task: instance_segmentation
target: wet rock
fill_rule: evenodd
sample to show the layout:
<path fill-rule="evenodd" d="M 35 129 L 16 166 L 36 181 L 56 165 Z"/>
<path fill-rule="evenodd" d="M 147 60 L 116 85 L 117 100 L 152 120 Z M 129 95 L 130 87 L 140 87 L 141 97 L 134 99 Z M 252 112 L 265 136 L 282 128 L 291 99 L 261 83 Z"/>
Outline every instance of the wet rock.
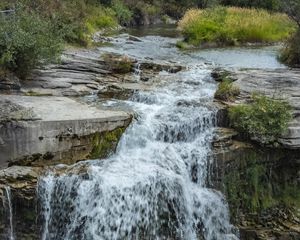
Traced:
<path fill-rule="evenodd" d="M 234 130 L 229 128 L 216 128 L 214 133 L 214 137 L 212 141 L 212 142 L 214 149 L 219 148 L 223 149 L 224 148 L 231 146 L 233 143 L 233 138 L 237 136 L 238 134 L 239 133 Z"/>
<path fill-rule="evenodd" d="M 126 89 L 120 86 L 116 85 L 108 85 L 98 93 L 99 97 L 103 98 L 118 99 L 122 100 L 126 100 L 130 98 L 130 96 L 132 96 L 134 92 L 134 90 L 130 89 Z"/>
<path fill-rule="evenodd" d="M 211 181 L 212 187 L 219 189 L 225 194 L 228 202 L 231 215 L 232 222 L 240 228 L 240 239 L 260 239 L 264 240 L 275 239 L 285 239 L 292 240 L 300 238 L 299 223 L 299 208 L 297 204 L 300 188 L 297 174 L 300 168 L 299 161 L 299 155 L 297 150 L 277 149 L 271 149 L 259 147 L 259 146 L 238 141 L 238 137 L 231 129 L 217 129 L 217 134 L 213 143 L 213 157 L 215 162 L 211 170 Z"/>
<path fill-rule="evenodd" d="M 143 41 L 139 38 L 131 35 L 129 35 L 128 40 L 136 42 L 141 42 Z"/>
<path fill-rule="evenodd" d="M 2 239 L 6 239 L 11 229 L 9 218 L 12 217 L 13 221 L 13 231 L 16 239 L 38 239 L 39 228 L 42 226 L 37 221 L 37 203 L 36 190 L 38 178 L 42 172 L 40 168 L 14 166 L 0 171 L 0 197 L 2 200 L 3 205 L 0 206 L 0 236 L 4 235 Z M 8 193 L 11 201 L 10 203 L 12 210 L 12 216 L 10 216 L 10 212 L 8 206 L 9 202 Z"/>

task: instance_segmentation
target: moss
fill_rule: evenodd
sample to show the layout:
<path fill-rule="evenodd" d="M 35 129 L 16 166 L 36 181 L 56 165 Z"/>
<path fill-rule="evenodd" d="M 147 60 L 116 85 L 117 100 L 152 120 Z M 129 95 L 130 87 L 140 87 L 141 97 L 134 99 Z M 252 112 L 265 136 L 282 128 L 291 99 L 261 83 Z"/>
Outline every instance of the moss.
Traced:
<path fill-rule="evenodd" d="M 43 96 L 54 96 L 52 94 L 46 93 L 40 93 L 33 91 L 29 91 L 24 94 L 27 96 L 38 96 L 36 97 Z"/>
<path fill-rule="evenodd" d="M 92 150 L 88 156 L 91 159 L 104 158 L 110 155 L 116 148 L 118 142 L 125 130 L 125 128 L 118 128 L 112 131 L 108 131 L 103 133 L 96 133 L 93 138 L 92 143 L 93 146 Z"/>
<path fill-rule="evenodd" d="M 124 74 L 127 73 L 132 72 L 134 65 L 131 59 L 126 56 L 118 56 L 110 54 L 105 54 L 102 56 L 105 62 L 109 67 L 110 70 L 116 73 Z"/>
<path fill-rule="evenodd" d="M 195 47 L 183 41 L 177 41 L 176 43 L 176 47 L 183 50 L 188 50 L 193 48 Z"/>
<path fill-rule="evenodd" d="M 297 181 L 297 173 L 299 170 L 299 163 L 298 166 L 295 160 L 297 153 L 288 153 L 282 150 L 273 150 L 251 149 L 242 153 L 239 158 L 232 163 L 227 168 L 224 181 L 226 194 L 230 209 L 231 216 L 234 223 L 238 223 L 241 216 L 245 216 L 249 220 L 253 215 L 260 216 L 265 212 L 271 209 L 280 208 L 285 208 L 292 209 L 300 206 L 300 191 L 299 184 Z"/>

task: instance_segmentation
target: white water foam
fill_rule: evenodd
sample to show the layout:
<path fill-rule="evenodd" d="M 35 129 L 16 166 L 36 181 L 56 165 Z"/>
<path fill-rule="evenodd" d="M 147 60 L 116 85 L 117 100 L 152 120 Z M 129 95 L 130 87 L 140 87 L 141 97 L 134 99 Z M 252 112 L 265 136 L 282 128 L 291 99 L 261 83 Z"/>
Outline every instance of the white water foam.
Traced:
<path fill-rule="evenodd" d="M 140 239 L 151 240 L 170 239 L 193 240 L 199 239 L 214 240 L 238 239 L 233 233 L 233 228 L 229 221 L 228 207 L 222 194 L 206 187 L 207 183 L 210 147 L 215 121 L 215 112 L 209 105 L 216 87 L 210 80 L 210 71 L 197 67 L 192 67 L 186 71 L 172 75 L 173 80 L 151 92 L 139 92 L 128 102 L 138 115 L 121 139 L 116 153 L 108 159 L 83 163 L 72 167 L 77 170 L 75 175 L 70 172 L 56 176 L 52 173 L 39 180 L 39 191 L 45 223 L 42 240 L 99 239 L 103 240 Z"/>

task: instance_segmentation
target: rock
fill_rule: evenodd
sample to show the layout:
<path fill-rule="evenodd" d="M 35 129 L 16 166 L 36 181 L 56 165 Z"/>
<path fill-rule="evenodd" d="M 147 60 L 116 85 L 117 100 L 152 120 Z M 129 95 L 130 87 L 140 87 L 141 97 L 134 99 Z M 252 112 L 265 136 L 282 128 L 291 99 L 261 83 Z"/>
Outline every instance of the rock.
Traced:
<path fill-rule="evenodd" d="M 287 239 L 289 240 L 300 239 L 299 218 L 298 196 L 300 187 L 297 175 L 300 169 L 299 152 L 298 150 L 263 148 L 257 145 L 241 142 L 237 140 L 236 132 L 229 129 L 220 128 L 215 130 L 217 134 L 213 141 L 213 155 L 214 163 L 211 167 L 211 187 L 221 190 L 226 196 L 230 211 L 232 223 L 239 227 L 240 231 L 240 239 L 261 239 L 265 240 L 274 239 Z"/>
<path fill-rule="evenodd" d="M 90 158 L 92 154 L 94 158 L 100 158 L 105 156 L 97 156 L 92 153 L 95 147 L 95 139 L 99 139 L 99 133 L 104 139 L 106 133 L 119 135 L 120 129 L 122 133 L 131 121 L 131 116 L 125 112 L 109 111 L 103 111 L 64 97 L 37 97 L 6 95 L 0 95 L 0 102 L 8 101 L 12 103 L 23 111 L 32 111 L 34 118 L 25 119 L 21 118 L 17 120 L 13 118 L 9 121 L 6 121 L 1 124 L 0 133 L 2 143 L 0 146 L 0 168 L 4 168 L 10 165 L 19 165 L 36 166 L 51 165 L 59 163 L 72 163 Z M 115 142 L 113 142 L 111 148 L 113 150 L 115 146 Z"/>
<path fill-rule="evenodd" d="M 31 120 L 32 121 L 40 119 L 34 114 L 34 113 L 31 108 L 25 108 L 22 106 L 6 99 L 0 99 L 0 124 L 5 122 L 16 121 L 27 121 Z"/>
<path fill-rule="evenodd" d="M 219 148 L 223 149 L 223 148 L 231 146 L 233 143 L 233 138 L 237 136 L 238 134 L 239 133 L 234 130 L 229 128 L 216 128 L 214 132 L 214 137 L 212 141 L 212 142 L 214 149 Z"/>
<path fill-rule="evenodd" d="M 0 196 L 3 204 L 0 208 L 0 235 L 1 239 L 7 239 L 10 231 L 10 217 L 12 217 L 13 221 L 15 239 L 38 239 L 39 233 L 41 226 L 38 220 L 37 208 L 38 209 L 36 193 L 38 178 L 41 173 L 41 168 L 24 167 L 14 166 L 15 167 L 8 168 L 4 170 L 0 170 Z M 10 198 L 10 203 L 12 210 L 12 216 L 10 216 L 9 205 L 7 193 L 7 188 L 9 188 Z"/>
<path fill-rule="evenodd" d="M 126 100 L 130 98 L 130 96 L 132 96 L 134 92 L 134 90 L 130 89 L 126 89 L 120 86 L 116 85 L 109 85 L 103 89 L 98 93 L 99 97 L 104 98 L 111 98 L 115 99 Z"/>
<path fill-rule="evenodd" d="M 283 135 L 279 140 L 283 147 L 290 149 L 300 149 L 300 93 L 300 70 L 291 69 L 264 70 L 261 69 L 257 70 L 242 70 L 231 72 L 216 70 L 218 71 L 213 72 L 212 76 L 219 80 L 223 78 L 229 78 L 234 80 L 233 85 L 240 89 L 240 94 L 233 104 L 238 104 L 247 102 L 253 93 L 259 93 L 271 97 L 275 96 L 279 98 L 286 99 L 292 107 L 294 115 L 293 120 L 289 124 L 288 130 L 287 134 Z"/>
<path fill-rule="evenodd" d="M 20 90 L 21 86 L 20 81 L 14 74 L 7 72 L 4 73 L 0 72 L 0 91 L 3 90 Z"/>
<path fill-rule="evenodd" d="M 129 35 L 128 40 L 136 42 L 141 42 L 143 41 L 139 38 L 131 35 Z"/>

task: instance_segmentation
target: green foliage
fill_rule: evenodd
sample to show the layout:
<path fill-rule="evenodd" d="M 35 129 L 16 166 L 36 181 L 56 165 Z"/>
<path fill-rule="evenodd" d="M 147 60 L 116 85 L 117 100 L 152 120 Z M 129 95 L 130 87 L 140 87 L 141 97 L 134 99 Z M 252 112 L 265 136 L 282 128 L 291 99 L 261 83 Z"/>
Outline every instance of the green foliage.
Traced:
<path fill-rule="evenodd" d="M 4 18 L 0 18 L 0 63 L 2 68 L 16 73 L 21 78 L 26 78 L 32 69 L 44 64 L 54 61 L 59 57 L 62 49 L 62 39 L 60 34 L 55 29 L 54 25 L 33 12 L 28 13 L 22 9 L 18 9 L 15 15 Z"/>
<path fill-rule="evenodd" d="M 179 28 L 182 32 L 186 40 L 190 43 L 197 45 L 209 42 L 214 42 L 221 46 L 224 45 L 232 45 L 241 44 L 249 42 L 258 42 L 265 43 L 281 41 L 287 38 L 295 29 L 295 25 L 286 15 L 277 13 L 270 13 L 264 10 L 238 8 L 232 7 L 228 8 L 220 7 L 203 10 L 189 10 L 181 20 L 179 23 Z"/>
<path fill-rule="evenodd" d="M 120 0 L 114 0 L 113 3 L 112 8 L 115 12 L 120 24 L 123 25 L 128 25 L 132 18 L 133 14 L 131 10 Z"/>
<path fill-rule="evenodd" d="M 219 85 L 217 90 L 215 94 L 215 98 L 221 100 L 227 101 L 231 101 L 235 99 L 240 93 L 240 89 L 238 87 L 234 86 L 233 81 L 229 79 L 224 79 Z"/>
<path fill-rule="evenodd" d="M 117 145 L 120 138 L 124 132 L 126 128 L 118 128 L 112 131 L 108 131 L 103 133 L 96 133 L 93 138 L 92 145 L 92 150 L 89 155 L 88 158 L 93 159 L 99 159 L 104 158 L 108 156 L 115 151 Z"/>
<path fill-rule="evenodd" d="M 280 57 L 279 57 L 281 61 L 288 65 L 292 67 L 300 67 L 300 29 L 298 29 L 298 31 L 286 41 L 285 46 L 281 52 Z"/>
<path fill-rule="evenodd" d="M 280 149 L 265 149 L 252 148 L 248 149 L 243 149 L 241 153 L 235 157 L 235 164 L 230 165 L 230 171 L 226 172 L 224 181 L 226 190 L 226 195 L 230 208 L 232 220 L 235 223 L 240 221 L 239 217 L 251 219 L 254 212 L 256 220 L 252 218 L 252 220 L 257 221 L 257 214 L 264 216 L 262 213 L 267 209 L 279 207 L 288 208 L 299 207 L 300 191 L 299 185 L 297 182 L 297 174 L 298 168 L 295 160 L 297 157 L 297 153 L 287 153 Z"/>
<path fill-rule="evenodd" d="M 249 104 L 245 104 L 234 106 L 229 109 L 229 116 L 232 126 L 237 129 L 243 133 L 247 134 L 251 137 L 257 139 L 263 143 L 268 144 L 276 142 L 281 135 L 284 134 L 287 129 L 289 121 L 292 119 L 291 106 L 285 101 L 276 99 L 265 96 L 259 95 L 253 95 L 252 98 L 253 101 Z"/>

